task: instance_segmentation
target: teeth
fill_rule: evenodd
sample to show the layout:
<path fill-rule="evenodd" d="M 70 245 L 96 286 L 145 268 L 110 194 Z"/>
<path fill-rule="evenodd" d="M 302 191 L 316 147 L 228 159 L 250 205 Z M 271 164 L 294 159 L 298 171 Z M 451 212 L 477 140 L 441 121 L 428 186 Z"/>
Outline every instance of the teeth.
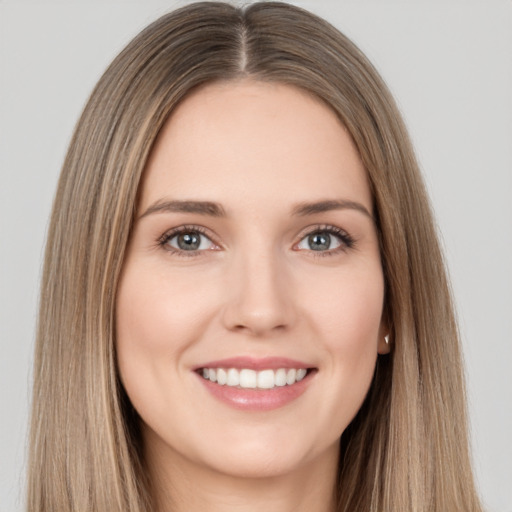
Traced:
<path fill-rule="evenodd" d="M 217 371 L 217 383 L 220 385 L 225 385 L 227 382 L 227 374 L 225 370 L 221 368 L 220 367 Z"/>
<path fill-rule="evenodd" d="M 293 384 L 295 382 L 296 378 L 296 371 L 295 369 L 291 369 L 287 371 L 286 382 L 289 385 Z"/>
<path fill-rule="evenodd" d="M 300 369 L 298 369 L 296 375 L 296 381 L 300 381 L 301 380 L 306 376 L 307 370 L 302 368 Z"/>
<path fill-rule="evenodd" d="M 249 389 L 271 389 L 277 386 L 280 387 L 287 385 L 291 385 L 302 380 L 306 376 L 307 372 L 306 368 L 292 369 L 288 369 L 282 368 L 275 370 L 268 369 L 260 371 L 256 371 L 251 369 L 242 369 L 240 370 L 233 368 L 226 369 L 222 368 L 202 368 L 202 376 L 207 380 L 231 387 L 239 387 Z"/>
<path fill-rule="evenodd" d="M 275 386 L 277 386 L 281 387 L 286 385 L 286 377 L 287 373 L 286 369 L 280 368 L 282 369 L 278 369 L 275 373 Z"/>
<path fill-rule="evenodd" d="M 275 375 L 273 370 L 266 370 L 258 372 L 257 377 L 257 387 L 263 389 L 272 389 L 275 385 Z"/>
<path fill-rule="evenodd" d="M 238 371 L 238 370 L 232 368 L 228 370 L 227 375 L 227 385 L 230 386 L 239 386 L 240 382 L 240 375 Z"/>
<path fill-rule="evenodd" d="M 253 370 L 248 369 L 244 369 L 240 371 L 240 387 L 245 388 L 257 388 L 257 372 Z"/>

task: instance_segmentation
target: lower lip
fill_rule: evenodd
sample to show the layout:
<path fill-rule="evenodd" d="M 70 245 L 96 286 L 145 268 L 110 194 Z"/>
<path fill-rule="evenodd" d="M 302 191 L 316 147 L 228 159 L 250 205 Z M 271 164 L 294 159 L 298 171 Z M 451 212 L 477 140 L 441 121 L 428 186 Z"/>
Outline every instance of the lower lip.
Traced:
<path fill-rule="evenodd" d="M 306 390 L 310 383 L 315 372 L 309 372 L 302 380 L 293 384 L 269 389 L 250 389 L 227 386 L 214 383 L 198 375 L 198 377 L 209 392 L 216 398 L 234 408 L 247 411 L 267 411 L 280 408 L 292 402 L 301 396 Z"/>

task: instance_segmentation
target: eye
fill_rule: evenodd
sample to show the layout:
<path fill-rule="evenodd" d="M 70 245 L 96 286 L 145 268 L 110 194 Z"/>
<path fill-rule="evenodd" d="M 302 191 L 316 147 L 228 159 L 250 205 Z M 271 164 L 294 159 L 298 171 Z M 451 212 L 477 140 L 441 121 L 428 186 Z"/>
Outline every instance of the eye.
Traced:
<path fill-rule="evenodd" d="M 354 242 L 350 236 L 344 231 L 334 227 L 329 227 L 327 228 L 317 229 L 303 237 L 296 247 L 299 250 L 305 250 L 317 252 L 337 252 L 337 250 L 341 250 L 352 247 Z"/>
<path fill-rule="evenodd" d="M 310 234 L 301 240 L 297 246 L 298 249 L 317 251 L 326 251 L 338 248 L 342 244 L 339 240 L 330 233 L 325 231 L 317 231 Z"/>
<path fill-rule="evenodd" d="M 209 250 L 217 248 L 216 244 L 213 243 L 212 240 L 198 229 L 183 228 L 166 234 L 160 242 L 163 247 L 169 250 L 179 252 L 193 252 Z"/>

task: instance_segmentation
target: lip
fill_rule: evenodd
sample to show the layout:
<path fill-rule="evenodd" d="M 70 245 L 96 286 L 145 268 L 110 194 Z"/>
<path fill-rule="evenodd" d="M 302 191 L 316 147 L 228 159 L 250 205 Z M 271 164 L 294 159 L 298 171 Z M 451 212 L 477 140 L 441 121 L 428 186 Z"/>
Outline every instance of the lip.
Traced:
<path fill-rule="evenodd" d="M 194 371 L 204 368 L 222 368 L 251 369 L 257 371 L 268 369 L 276 370 L 280 368 L 288 369 L 293 368 L 299 369 L 300 368 L 312 369 L 314 366 L 305 362 L 282 357 L 275 357 L 257 358 L 245 356 L 239 356 L 225 359 L 207 362 L 193 368 Z"/>
<path fill-rule="evenodd" d="M 258 359 L 249 357 L 236 357 L 220 360 L 207 362 L 194 368 L 194 372 L 201 383 L 211 396 L 232 408 L 248 412 L 267 411 L 275 410 L 290 404 L 299 398 L 308 388 L 312 382 L 317 372 L 317 368 L 307 363 L 287 358 L 274 357 Z M 290 385 L 268 389 L 249 389 L 217 384 L 202 377 L 198 371 L 203 368 L 222 368 L 251 369 L 257 371 L 266 369 L 293 368 L 305 368 L 309 370 L 306 376 L 300 381 Z"/>

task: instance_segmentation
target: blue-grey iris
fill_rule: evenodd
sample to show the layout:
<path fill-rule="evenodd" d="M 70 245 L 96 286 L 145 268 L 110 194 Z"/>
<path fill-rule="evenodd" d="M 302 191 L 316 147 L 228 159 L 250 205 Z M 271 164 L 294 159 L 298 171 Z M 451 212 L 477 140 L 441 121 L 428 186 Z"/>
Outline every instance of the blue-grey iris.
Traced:
<path fill-rule="evenodd" d="M 322 233 L 316 232 L 318 233 L 312 233 L 308 238 L 308 244 L 311 250 L 318 251 L 329 250 L 331 243 L 331 236 L 327 233 Z"/>
<path fill-rule="evenodd" d="M 178 235 L 177 239 L 177 243 L 179 248 L 186 251 L 199 249 L 201 242 L 200 234 L 193 232 L 189 232 Z"/>

